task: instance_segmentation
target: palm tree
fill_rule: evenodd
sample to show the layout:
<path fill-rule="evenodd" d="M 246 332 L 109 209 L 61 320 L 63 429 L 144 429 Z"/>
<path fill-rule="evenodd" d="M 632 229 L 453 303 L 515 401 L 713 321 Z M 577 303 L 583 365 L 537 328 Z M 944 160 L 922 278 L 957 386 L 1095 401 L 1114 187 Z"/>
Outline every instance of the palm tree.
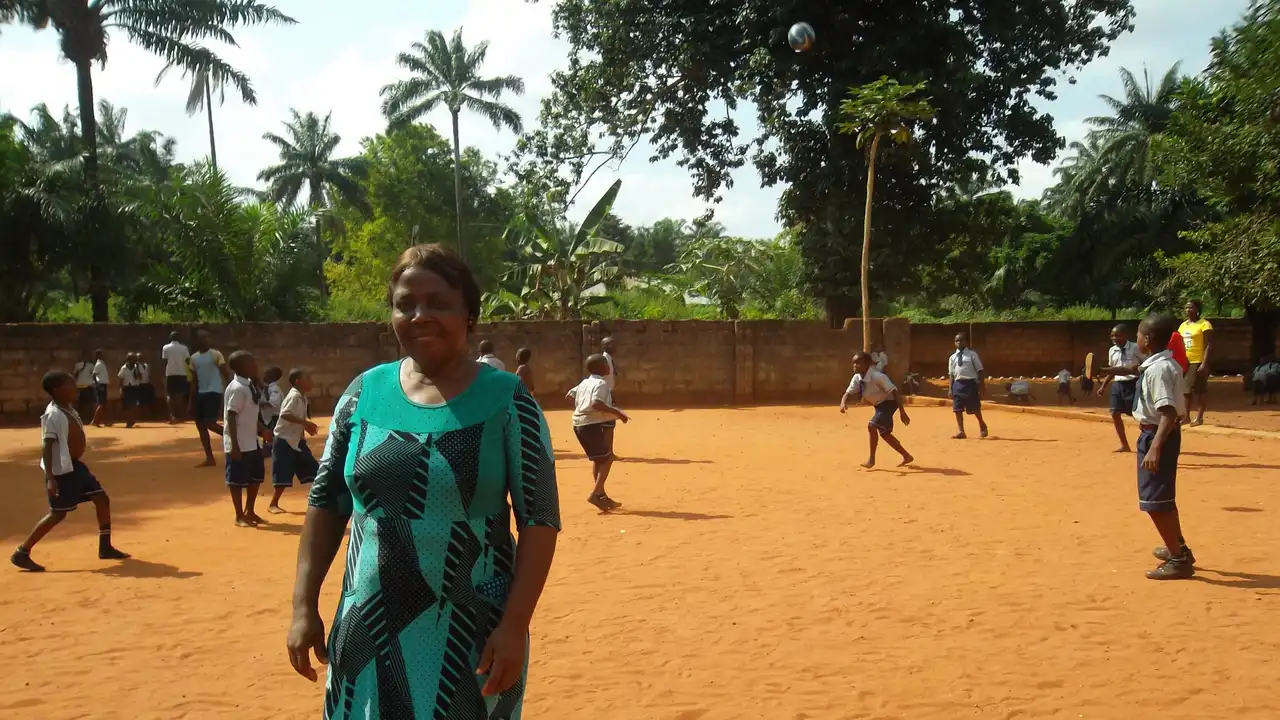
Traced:
<path fill-rule="evenodd" d="M 860 277 L 862 313 L 862 330 L 864 350 L 869 351 L 871 346 L 870 301 L 869 281 L 871 225 L 876 161 L 881 140 L 886 137 L 898 144 L 907 144 L 911 138 L 909 123 L 932 118 L 935 112 L 927 100 L 911 100 L 911 96 L 924 89 L 925 83 L 905 86 L 883 75 L 879 80 L 860 87 L 850 88 L 849 96 L 840 106 L 841 114 L 849 120 L 838 125 L 839 132 L 856 136 L 858 148 L 865 147 L 869 141 L 864 229 Z"/>
<path fill-rule="evenodd" d="M 321 216 L 331 209 L 335 199 L 346 202 L 367 216 L 372 214 L 361 179 L 367 178 L 367 165 L 362 157 L 334 158 L 333 154 L 341 141 L 341 136 L 331 131 L 331 114 L 321 118 L 314 113 L 299 114 L 296 109 L 291 109 L 291 120 L 284 123 L 287 137 L 268 132 L 263 137 L 279 149 L 280 163 L 261 170 L 257 180 L 268 183 L 268 195 L 274 202 L 288 206 L 295 205 L 306 184 L 308 206 L 317 216 L 315 227 L 316 254 L 321 261 L 321 272 L 323 276 L 323 261 L 329 257 L 324 243 Z M 321 276 L 322 293 L 327 294 L 326 284 Z"/>
<path fill-rule="evenodd" d="M 206 68 L 197 70 L 184 70 L 183 77 L 190 77 L 191 81 L 188 97 L 186 103 L 186 111 L 189 116 L 193 116 L 202 110 L 206 111 L 208 128 L 211 166 L 216 170 L 218 166 L 217 161 L 216 144 L 213 115 L 214 94 L 217 95 L 218 105 L 225 103 L 225 85 L 223 80 L 217 79 Z M 156 76 L 155 87 L 159 85 L 170 70 L 177 66 L 171 62 Z M 256 98 L 245 98 L 248 105 L 256 105 Z"/>
<path fill-rule="evenodd" d="M 1175 62 L 1154 87 L 1148 69 L 1143 69 L 1143 80 L 1141 86 L 1130 69 L 1122 68 L 1120 73 L 1124 94 L 1123 101 L 1105 94 L 1098 96 L 1112 111 L 1113 115 L 1086 118 L 1086 123 L 1092 127 L 1102 143 L 1103 160 L 1109 175 L 1122 185 L 1137 187 L 1150 186 L 1154 181 L 1155 169 L 1151 162 L 1152 139 L 1164 131 L 1174 111 L 1176 94 L 1180 85 L 1179 64 Z"/>
<path fill-rule="evenodd" d="M 393 126 L 415 121 L 443 105 L 449 110 L 452 122 L 455 186 L 457 244 L 460 255 L 465 255 L 462 240 L 461 155 L 459 133 L 459 115 L 464 108 L 489 120 L 498 131 L 505 126 L 518 135 L 522 129 L 521 117 L 515 110 L 499 101 L 505 92 L 522 95 L 525 88 L 523 80 L 515 76 L 481 78 L 479 73 L 487 55 L 488 43 L 482 42 L 469 49 L 465 46 L 460 28 L 448 42 L 440 31 L 433 30 L 426 32 L 425 43 L 413 42 L 410 52 L 399 53 L 396 64 L 414 73 L 411 78 L 390 84 L 381 89 L 383 114 Z"/>
<path fill-rule="evenodd" d="M 152 0 L 18 0 L 15 16 L 41 29 L 52 23 L 61 37 L 61 53 L 76 67 L 81 137 L 84 143 L 84 176 L 90 193 L 100 193 L 94 91 L 91 72 L 94 61 L 106 64 L 108 32 L 112 32 L 125 37 L 171 64 L 192 72 L 205 68 L 216 81 L 234 85 L 247 102 L 256 97 L 248 77 L 228 64 L 202 43 L 211 39 L 234 45 L 235 40 L 228 30 L 237 27 L 275 22 L 292 25 L 295 21 L 271 6 L 251 0 L 189 0 L 185 2 L 158 2 Z M 102 269 L 96 263 L 90 267 L 90 291 L 94 322 L 107 322 L 109 289 Z"/>

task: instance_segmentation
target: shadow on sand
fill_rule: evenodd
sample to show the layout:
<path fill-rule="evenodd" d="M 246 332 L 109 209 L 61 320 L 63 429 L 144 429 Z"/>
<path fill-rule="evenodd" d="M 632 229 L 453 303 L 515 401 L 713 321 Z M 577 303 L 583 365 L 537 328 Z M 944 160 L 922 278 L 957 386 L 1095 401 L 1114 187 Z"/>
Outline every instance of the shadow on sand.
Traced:
<path fill-rule="evenodd" d="M 636 510 L 623 507 L 606 514 L 621 515 L 627 515 L 647 518 L 681 520 L 689 521 L 708 520 L 730 519 L 734 516 L 719 514 L 706 514 L 691 512 L 669 511 Z"/>
<path fill-rule="evenodd" d="M 1197 573 L 1212 573 L 1213 576 L 1198 574 L 1191 579 L 1204 583 L 1217 586 L 1255 590 L 1267 590 L 1280 589 L 1280 576 L 1226 571 L 1197 567 Z"/>
<path fill-rule="evenodd" d="M 144 579 L 186 579 L 203 576 L 203 573 L 196 571 L 184 571 L 173 565 L 148 561 L 137 558 L 131 558 L 121 561 L 117 564 L 99 568 L 84 570 L 49 570 L 48 573 L 90 573 L 113 577 Z"/>

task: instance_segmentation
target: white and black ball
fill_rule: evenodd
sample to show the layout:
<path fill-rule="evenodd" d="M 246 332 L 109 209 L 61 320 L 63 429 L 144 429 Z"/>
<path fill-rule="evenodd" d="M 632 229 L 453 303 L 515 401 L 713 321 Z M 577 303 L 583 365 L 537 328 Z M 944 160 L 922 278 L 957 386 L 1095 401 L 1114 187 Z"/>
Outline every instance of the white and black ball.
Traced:
<path fill-rule="evenodd" d="M 798 53 L 806 52 L 812 48 L 816 39 L 816 35 L 812 26 L 805 22 L 797 22 L 791 26 L 788 32 L 788 42 L 794 51 Z"/>

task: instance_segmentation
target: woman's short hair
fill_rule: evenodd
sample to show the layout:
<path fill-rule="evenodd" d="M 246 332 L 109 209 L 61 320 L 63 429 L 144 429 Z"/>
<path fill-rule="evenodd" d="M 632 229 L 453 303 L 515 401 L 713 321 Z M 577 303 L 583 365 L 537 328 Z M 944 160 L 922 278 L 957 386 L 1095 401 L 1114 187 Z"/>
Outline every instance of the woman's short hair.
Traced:
<path fill-rule="evenodd" d="M 392 270 L 388 285 L 388 304 L 390 305 L 395 286 L 404 272 L 411 268 L 419 268 L 433 273 L 439 276 L 452 288 L 461 293 L 470 318 L 478 319 L 480 314 L 481 294 L 477 283 L 469 267 L 458 255 L 448 248 L 438 244 L 419 244 L 405 250 Z"/>

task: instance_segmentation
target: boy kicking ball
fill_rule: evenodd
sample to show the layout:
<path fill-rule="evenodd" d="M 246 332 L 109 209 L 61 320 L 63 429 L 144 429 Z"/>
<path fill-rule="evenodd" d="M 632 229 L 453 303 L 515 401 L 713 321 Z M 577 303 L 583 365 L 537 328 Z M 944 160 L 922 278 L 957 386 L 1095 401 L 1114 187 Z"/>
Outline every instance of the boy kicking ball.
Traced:
<path fill-rule="evenodd" d="M 874 367 L 871 355 L 865 352 L 858 352 L 853 357 L 855 373 L 840 403 L 840 413 L 845 414 L 851 399 L 856 403 L 864 401 L 874 407 L 874 413 L 868 425 L 869 439 L 869 458 L 862 466 L 869 469 L 874 467 L 879 438 L 883 438 L 887 444 L 902 456 L 901 466 L 909 465 L 914 459 L 903 447 L 893 434 L 895 410 L 899 415 L 904 425 L 910 425 L 910 419 L 900 402 L 897 389 L 889 378 Z"/>
<path fill-rule="evenodd" d="M 54 371 L 45 375 L 41 386 L 52 398 L 41 418 L 43 445 L 41 466 L 45 474 L 45 488 L 48 496 L 49 510 L 11 557 L 12 564 L 26 571 L 42 572 L 46 569 L 32 560 L 30 550 L 82 502 L 90 501 L 94 504 L 99 525 L 99 559 L 126 560 L 129 555 L 115 548 L 111 542 L 111 521 L 109 497 L 81 459 L 87 446 L 82 421 L 73 406 L 79 397 L 75 378 L 66 372 Z"/>

